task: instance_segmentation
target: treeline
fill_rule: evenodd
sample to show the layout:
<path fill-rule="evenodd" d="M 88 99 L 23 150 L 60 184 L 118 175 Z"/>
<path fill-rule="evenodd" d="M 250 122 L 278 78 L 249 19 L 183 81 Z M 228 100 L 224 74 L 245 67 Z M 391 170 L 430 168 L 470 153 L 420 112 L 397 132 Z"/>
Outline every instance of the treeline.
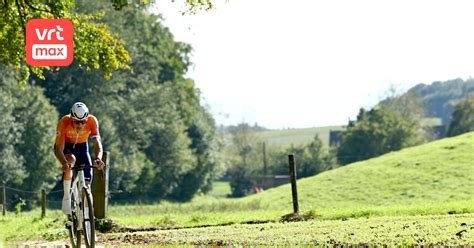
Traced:
<path fill-rule="evenodd" d="M 450 123 L 451 117 L 455 107 L 458 102 L 468 97 L 470 93 L 474 92 L 474 79 L 470 78 L 466 80 L 458 79 L 443 81 L 445 82 L 436 81 L 429 85 L 419 84 L 408 90 L 407 94 L 417 94 L 421 97 L 421 101 L 426 109 L 426 116 L 439 118 L 442 120 L 442 124 L 447 125 Z"/>
<path fill-rule="evenodd" d="M 297 178 L 302 178 L 315 175 L 328 170 L 351 163 L 368 159 L 408 147 L 425 143 L 433 140 L 432 129 L 426 127 L 423 123 L 424 118 L 430 115 L 422 97 L 414 91 L 410 91 L 402 95 L 388 97 L 372 109 L 360 109 L 357 119 L 348 122 L 346 130 L 342 134 L 341 144 L 331 149 L 323 148 L 322 143 L 317 134 L 311 144 L 283 147 L 269 147 L 265 153 L 268 160 L 268 175 L 288 175 L 287 154 L 294 154 L 297 161 Z M 265 174 L 263 170 L 263 142 L 257 138 L 253 129 L 247 124 L 243 123 L 229 130 L 229 141 L 226 149 L 229 154 L 225 157 L 232 160 L 228 161 L 229 167 L 228 173 L 231 183 L 232 195 L 241 196 L 251 192 L 254 187 L 258 187 L 257 178 Z M 459 99 L 454 107 L 447 130 L 447 136 L 453 136 L 468 132 L 474 131 L 474 96 L 472 92 L 467 98 Z M 451 84 L 450 80 L 446 84 Z"/>
<path fill-rule="evenodd" d="M 125 8 L 120 11 L 113 10 L 106 1 L 78 1 L 74 11 L 88 13 L 103 11 L 104 21 L 114 33 L 118 33 L 134 62 L 130 63 L 131 70 L 114 71 L 107 81 L 102 70 L 84 70 L 79 63 L 53 71 L 45 71 L 43 79 L 31 76 L 26 85 L 18 84 L 21 75 L 14 68 L 6 66 L 1 67 L 0 90 L 0 131 L 2 135 L 0 142 L 0 178 L 9 186 L 26 190 L 42 188 L 52 189 L 61 177 L 60 166 L 54 157 L 52 148 L 54 141 L 56 124 L 61 116 L 68 113 L 73 102 L 83 101 L 98 119 L 105 149 L 111 151 L 110 190 L 115 193 L 112 198 L 161 200 L 168 199 L 183 201 L 190 200 L 197 192 L 207 192 L 211 187 L 211 181 L 218 165 L 218 143 L 215 123 L 209 112 L 200 102 L 200 94 L 193 81 L 185 76 L 190 64 L 191 49 L 189 45 L 175 41 L 168 28 L 164 27 L 159 16 L 153 15 L 140 8 Z M 21 196 L 9 195 L 15 199 Z"/>
<path fill-rule="evenodd" d="M 68 113 L 72 104 L 77 101 L 85 102 L 93 114 L 98 117 L 105 150 L 111 151 L 112 165 L 109 188 L 113 192 L 112 199 L 151 200 L 171 199 L 185 202 L 198 193 L 210 191 L 212 179 L 229 178 L 234 196 L 244 196 L 256 183 L 255 178 L 264 174 L 287 174 L 287 155 L 292 152 L 297 159 L 298 178 L 312 176 L 335 167 L 429 141 L 429 133 L 420 125 L 423 117 L 428 116 L 423 98 L 415 92 L 390 98 L 372 109 L 361 109 L 356 120 L 349 122 L 339 147 L 332 150 L 325 149 L 317 135 L 310 144 L 266 149 L 266 161 L 262 159 L 263 146 L 253 132 L 265 130 L 262 126 L 242 124 L 221 129 L 224 135 L 220 134 L 209 111 L 200 103 L 200 94 L 192 80 L 185 75 L 191 64 L 190 58 L 192 49 L 189 45 L 175 41 L 170 31 L 162 25 L 160 17 L 150 14 L 139 8 L 125 8 L 120 11 L 112 10 L 108 2 L 86 1 L 77 1 L 75 9 L 78 13 L 91 13 L 103 10 L 103 20 L 122 42 L 132 59 L 129 70 L 110 71 L 83 65 L 85 57 L 68 67 L 44 72 L 44 79 L 32 75 L 26 84 L 19 84 L 25 73 L 7 65 L 0 65 L 0 133 L 0 180 L 12 187 L 24 190 L 51 189 L 60 181 L 61 169 L 52 152 L 56 124 L 61 116 Z M 454 109 L 448 135 L 456 135 L 474 129 L 474 101 L 472 97 L 461 101 Z M 8 194 L 12 199 L 19 199 L 21 194 Z M 265 173 L 262 166 L 265 162 L 268 166 Z M 96 41 L 99 37 L 88 37 Z M 92 57 L 91 61 L 102 61 Z M 106 73 L 111 79 L 104 79 Z M 111 64 L 105 68 L 115 68 Z M 95 46 L 98 42 L 89 42 Z"/>

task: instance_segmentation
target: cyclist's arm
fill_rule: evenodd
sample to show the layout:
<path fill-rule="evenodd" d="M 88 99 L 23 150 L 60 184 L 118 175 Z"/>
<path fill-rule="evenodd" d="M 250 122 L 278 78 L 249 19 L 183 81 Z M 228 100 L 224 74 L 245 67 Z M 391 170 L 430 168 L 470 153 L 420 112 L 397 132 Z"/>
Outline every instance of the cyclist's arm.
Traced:
<path fill-rule="evenodd" d="M 61 122 L 58 125 L 54 148 L 55 155 L 59 162 L 63 165 L 67 164 L 68 162 L 63 152 L 65 144 L 65 136 L 62 131 Z"/>
<path fill-rule="evenodd" d="M 102 144 L 100 140 L 100 137 L 94 137 L 92 140 L 94 147 L 94 153 L 95 159 L 99 159 L 102 160 L 103 152 Z"/>
<path fill-rule="evenodd" d="M 94 116 L 92 116 L 88 117 L 92 119 L 91 124 L 91 136 L 94 147 L 94 156 L 96 160 L 98 160 L 96 159 L 102 160 L 103 152 L 102 144 L 101 142 L 99 130 L 99 124 L 97 118 Z"/>
<path fill-rule="evenodd" d="M 63 152 L 64 148 L 64 143 L 60 144 L 55 144 L 55 155 L 58 160 L 63 166 L 67 164 L 68 162 Z"/>

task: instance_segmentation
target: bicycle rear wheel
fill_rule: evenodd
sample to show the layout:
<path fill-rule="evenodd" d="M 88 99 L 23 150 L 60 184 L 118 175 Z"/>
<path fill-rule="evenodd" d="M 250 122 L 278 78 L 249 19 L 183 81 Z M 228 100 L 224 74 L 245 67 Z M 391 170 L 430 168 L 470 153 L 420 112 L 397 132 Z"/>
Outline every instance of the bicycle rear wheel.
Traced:
<path fill-rule="evenodd" d="M 84 204 L 82 209 L 83 213 L 83 229 L 84 239 L 86 247 L 94 248 L 95 244 L 95 220 L 92 200 L 92 196 L 90 192 L 87 188 L 83 188 L 82 193 L 83 198 L 83 202 Z M 89 206 L 86 210 L 85 206 Z"/>
<path fill-rule="evenodd" d="M 76 196 L 73 194 L 71 194 L 71 215 L 69 220 L 68 218 L 68 224 L 67 228 L 69 232 L 70 241 L 73 248 L 80 248 L 81 246 L 81 232 L 78 228 L 79 224 L 79 220 L 78 216 L 80 210 L 75 206 Z"/>

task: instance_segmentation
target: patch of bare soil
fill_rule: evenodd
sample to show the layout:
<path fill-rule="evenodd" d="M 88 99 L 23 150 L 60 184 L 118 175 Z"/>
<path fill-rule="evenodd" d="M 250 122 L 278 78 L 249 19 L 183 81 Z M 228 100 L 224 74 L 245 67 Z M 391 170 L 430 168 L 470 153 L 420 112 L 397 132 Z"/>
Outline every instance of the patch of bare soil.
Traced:
<path fill-rule="evenodd" d="M 283 222 L 289 222 L 306 221 L 312 219 L 312 217 L 307 215 L 302 215 L 298 213 L 292 213 L 285 215 L 281 217 L 280 221 Z"/>
<path fill-rule="evenodd" d="M 65 240 L 47 241 L 47 240 L 25 241 L 11 243 L 7 243 L 5 247 L 26 248 L 67 248 L 71 247 L 71 245 L 68 239 Z M 98 235 L 97 238 L 96 242 L 95 247 L 100 248 L 101 248 L 105 247 L 106 243 L 104 237 L 104 235 Z M 83 244 L 82 247 L 86 247 Z"/>
<path fill-rule="evenodd" d="M 162 230 L 172 230 L 192 228 L 200 228 L 222 226 L 226 226 L 236 224 L 261 224 L 279 221 L 251 221 L 236 223 L 225 223 L 217 225 L 205 225 L 188 227 L 170 226 L 124 226 L 117 223 L 110 219 L 107 219 L 96 222 L 97 236 L 96 247 L 128 245 L 136 245 L 141 246 L 152 245 L 170 245 L 170 240 L 165 238 L 163 234 L 141 233 L 142 232 Z M 6 245 L 19 248 L 54 248 L 71 247 L 68 238 L 67 240 L 53 241 L 34 241 L 18 242 Z M 306 221 L 312 217 L 293 213 L 281 217 L 280 222 Z M 220 246 L 222 241 L 216 240 L 212 241 L 203 241 L 206 243 L 197 243 L 192 245 Z M 114 235 L 122 232 L 123 235 Z"/>
<path fill-rule="evenodd" d="M 167 244 L 163 238 L 161 236 L 153 234 L 143 234 L 132 233 L 121 236 L 112 236 L 106 237 L 104 241 L 106 245 L 115 246 L 126 244 L 129 245 L 163 245 Z"/>

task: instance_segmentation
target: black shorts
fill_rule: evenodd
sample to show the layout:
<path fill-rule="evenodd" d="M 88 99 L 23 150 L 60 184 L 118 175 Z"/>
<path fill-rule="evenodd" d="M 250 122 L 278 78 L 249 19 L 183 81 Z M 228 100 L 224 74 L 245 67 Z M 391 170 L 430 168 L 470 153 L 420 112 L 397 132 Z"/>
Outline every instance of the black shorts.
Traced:
<path fill-rule="evenodd" d="M 65 155 L 68 154 L 72 154 L 75 156 L 76 160 L 75 165 L 79 165 L 92 166 L 92 161 L 89 152 L 89 147 L 87 142 L 78 144 L 68 143 L 66 141 L 63 152 Z M 92 168 L 87 168 L 89 169 L 84 169 L 84 176 L 86 181 L 92 181 Z"/>

